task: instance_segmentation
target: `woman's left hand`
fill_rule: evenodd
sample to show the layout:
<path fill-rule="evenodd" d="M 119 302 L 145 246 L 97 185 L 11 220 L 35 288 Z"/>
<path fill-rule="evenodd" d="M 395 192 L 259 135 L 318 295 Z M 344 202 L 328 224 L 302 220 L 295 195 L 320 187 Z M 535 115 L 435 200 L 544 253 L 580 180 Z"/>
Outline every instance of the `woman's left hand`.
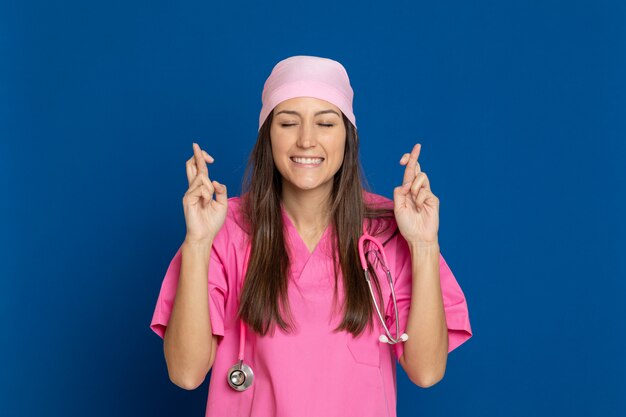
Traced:
<path fill-rule="evenodd" d="M 406 164 L 403 185 L 394 188 L 394 214 L 400 232 L 408 242 L 421 246 L 427 246 L 438 242 L 439 212 L 439 199 L 431 192 L 429 181 L 425 173 L 420 170 L 418 159 L 422 144 L 416 144 L 410 154 L 404 154 L 400 161 L 401 166 Z"/>

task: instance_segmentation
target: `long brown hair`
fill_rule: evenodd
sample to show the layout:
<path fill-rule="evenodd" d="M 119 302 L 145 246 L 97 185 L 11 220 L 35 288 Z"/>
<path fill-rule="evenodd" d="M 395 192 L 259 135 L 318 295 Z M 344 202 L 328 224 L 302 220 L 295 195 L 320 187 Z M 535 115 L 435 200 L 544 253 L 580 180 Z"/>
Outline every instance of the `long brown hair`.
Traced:
<path fill-rule="evenodd" d="M 282 178 L 273 161 L 270 137 L 270 128 L 273 118 L 273 110 L 260 128 L 255 146 L 250 154 L 242 187 L 241 208 L 246 230 L 251 240 L 251 251 L 241 295 L 238 316 L 256 333 L 264 335 L 277 324 L 285 331 L 292 331 L 293 320 L 288 301 L 289 270 L 290 260 L 285 241 L 285 231 L 281 212 Z M 342 114 L 346 130 L 346 143 L 343 163 L 333 179 L 330 213 L 334 233 L 332 243 L 335 285 L 333 303 L 337 302 L 338 265 L 341 266 L 345 299 L 342 306 L 343 319 L 335 331 L 345 330 L 357 336 L 363 332 L 366 326 L 372 326 L 374 308 L 360 262 L 358 251 L 358 241 L 363 231 L 363 220 L 368 218 L 368 232 L 374 236 L 388 229 L 394 216 L 392 208 L 383 208 L 364 202 L 363 191 L 371 189 L 362 173 L 358 156 L 359 146 L 357 131 L 350 121 Z M 378 296 L 379 306 L 385 307 L 378 279 L 373 279 Z M 375 271 L 368 259 L 370 271 L 375 275 Z M 282 313 L 287 315 L 289 323 L 283 319 Z M 398 233 L 397 227 L 389 239 Z"/>

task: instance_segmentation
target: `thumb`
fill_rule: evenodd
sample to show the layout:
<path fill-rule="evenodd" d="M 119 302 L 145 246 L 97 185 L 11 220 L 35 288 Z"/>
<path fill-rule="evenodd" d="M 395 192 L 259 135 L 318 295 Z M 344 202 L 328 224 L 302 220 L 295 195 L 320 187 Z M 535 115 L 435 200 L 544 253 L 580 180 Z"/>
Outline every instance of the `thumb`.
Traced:
<path fill-rule="evenodd" d="M 213 182 L 215 190 L 216 201 L 221 204 L 226 204 L 228 199 L 226 185 L 222 184 L 215 180 L 211 181 Z"/>
<path fill-rule="evenodd" d="M 394 188 L 394 194 L 393 192 L 394 200 L 394 208 L 397 209 L 404 207 L 406 202 L 405 200 L 406 196 L 410 191 L 410 187 L 408 185 L 406 186 L 398 186 Z"/>

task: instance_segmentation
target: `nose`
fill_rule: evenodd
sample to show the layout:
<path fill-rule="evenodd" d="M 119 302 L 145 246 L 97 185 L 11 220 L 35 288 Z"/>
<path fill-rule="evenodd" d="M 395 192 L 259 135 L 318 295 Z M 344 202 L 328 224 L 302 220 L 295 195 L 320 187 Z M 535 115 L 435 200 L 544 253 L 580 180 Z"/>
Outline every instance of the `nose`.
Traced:
<path fill-rule="evenodd" d="M 312 147 L 316 145 L 316 140 L 314 127 L 313 123 L 303 122 L 300 129 L 297 143 L 299 147 L 305 148 Z"/>

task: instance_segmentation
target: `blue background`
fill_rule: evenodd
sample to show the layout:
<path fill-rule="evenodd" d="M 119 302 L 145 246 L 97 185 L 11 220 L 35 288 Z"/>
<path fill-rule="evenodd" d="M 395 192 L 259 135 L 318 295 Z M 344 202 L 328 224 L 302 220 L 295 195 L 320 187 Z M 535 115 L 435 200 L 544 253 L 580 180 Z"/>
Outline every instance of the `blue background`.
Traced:
<path fill-rule="evenodd" d="M 474 337 L 449 355 L 445 379 L 429 389 L 418 388 L 398 369 L 399 416 L 623 416 L 626 412 L 624 213 L 626 112 L 626 7 L 622 1 L 519 1 L 357 2 L 248 2 L 52 2 L 0 1 L 0 110 L 1 258 L 0 303 L 1 331 L 0 414 L 8 416 L 174 416 L 204 416 L 209 377 L 196 391 L 183 391 L 168 380 L 161 340 L 148 327 L 165 270 L 186 233 L 181 200 L 187 187 L 185 165 L 195 140 L 216 158 L 209 175 L 228 186 L 230 196 L 238 195 L 245 163 L 256 137 L 262 87 L 274 64 L 287 56 L 305 54 L 335 58 L 347 68 L 355 92 L 354 107 L 362 145 L 362 162 L 373 191 L 391 197 L 404 172 L 397 160 L 417 142 L 423 143 L 420 162 L 441 202 L 440 245 L 467 298 Z"/>

